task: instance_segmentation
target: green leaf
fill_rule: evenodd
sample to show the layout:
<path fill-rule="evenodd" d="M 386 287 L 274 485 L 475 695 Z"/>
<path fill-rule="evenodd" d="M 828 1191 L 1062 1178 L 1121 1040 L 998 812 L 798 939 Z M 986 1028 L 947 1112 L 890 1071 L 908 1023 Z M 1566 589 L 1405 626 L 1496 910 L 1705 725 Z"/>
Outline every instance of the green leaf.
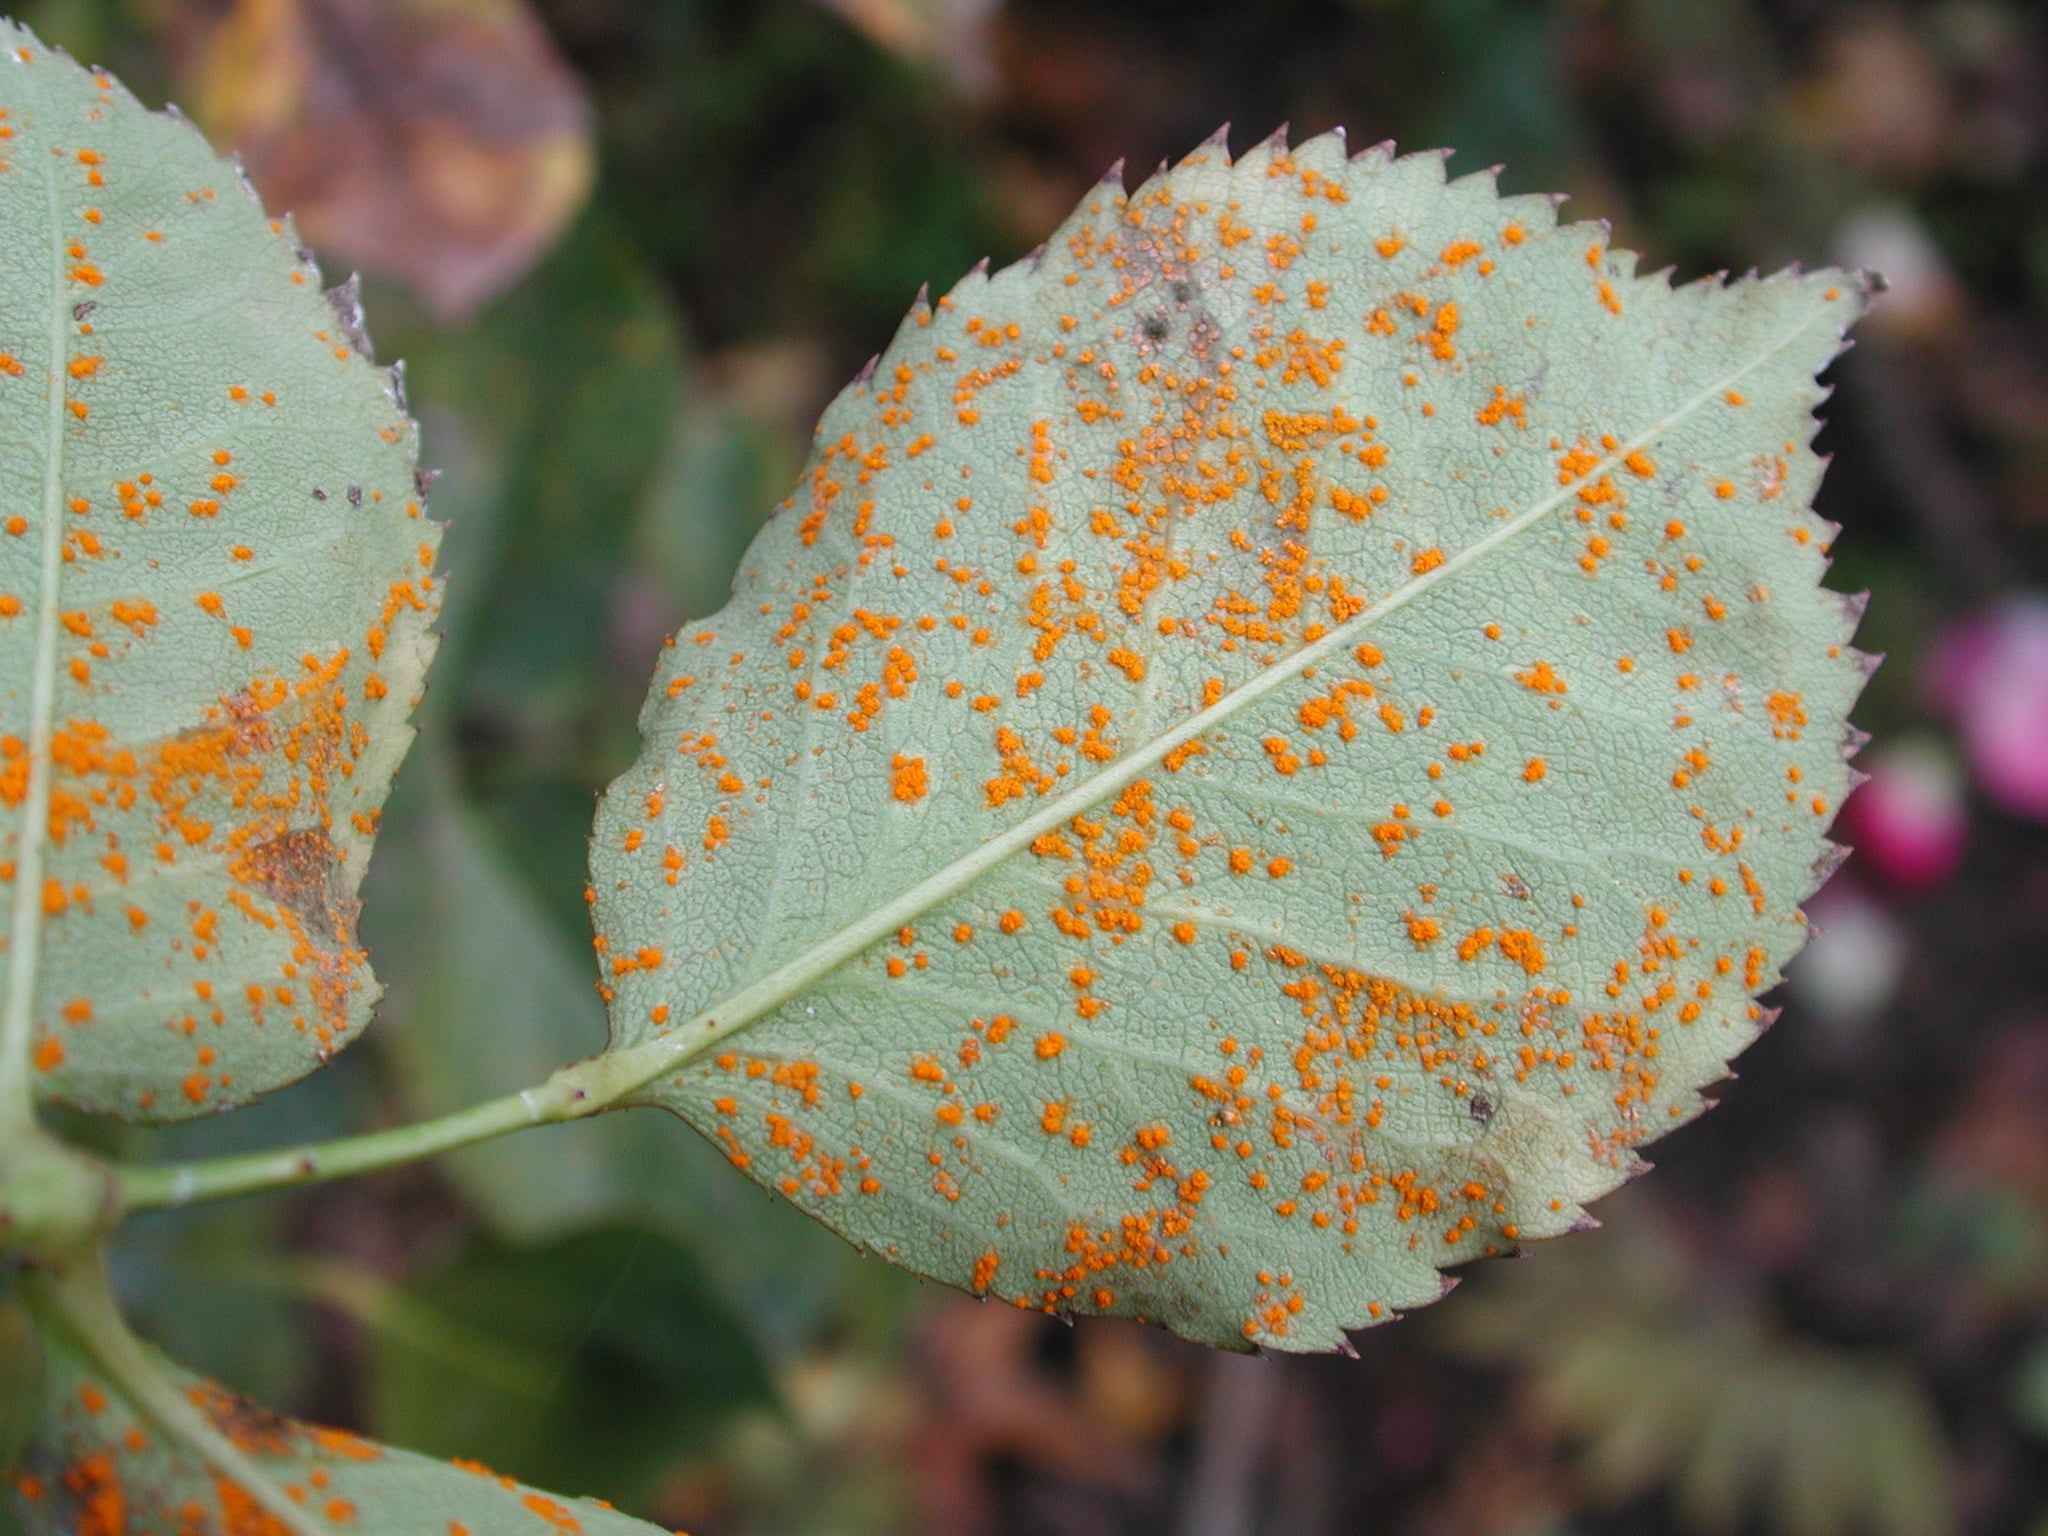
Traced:
<path fill-rule="evenodd" d="M 433 644 L 435 526 L 423 519 L 414 481 L 414 436 L 396 376 L 370 362 L 350 287 L 323 298 L 313 264 L 187 123 L 143 110 L 109 75 L 85 70 L 8 24 L 0 32 L 0 398 L 0 649 L 11 918 L 0 1083 L 33 1076 L 35 1095 L 140 1119 L 176 1119 L 238 1103 L 311 1071 L 362 1029 L 377 989 L 355 934 L 356 890 Z"/>
<path fill-rule="evenodd" d="M 800 462 L 795 454 L 781 452 L 780 436 L 742 402 L 701 388 L 688 395 L 672 427 L 667 452 L 640 505 L 632 561 L 679 618 L 699 618 L 719 608 L 730 591 L 732 577 L 761 522 L 761 513 Z M 801 358 L 781 363 L 784 370 L 801 376 Z M 771 356 L 760 371 L 769 372 L 781 361 Z"/>
<path fill-rule="evenodd" d="M 473 327 L 456 333 L 420 327 L 407 336 L 408 373 L 437 408 L 428 433 L 449 429 L 462 433 L 455 540 L 448 567 L 463 572 L 456 584 L 465 622 L 436 680 L 468 709 L 500 712 L 524 734 L 588 733 L 598 689 L 610 594 L 634 524 L 628 510 L 639 501 L 662 456 L 686 361 L 676 315 L 632 240 L 599 211 L 587 213 L 538 271 Z M 457 678 L 446 676 L 447 659 L 463 667 Z M 437 469 L 444 450 L 429 443 Z"/>
<path fill-rule="evenodd" d="M 167 1365 L 166 1372 L 207 1421 L 327 1529 L 372 1531 L 383 1536 L 642 1536 L 657 1529 L 593 1503 L 542 1494 L 473 1464 L 455 1466 L 279 1416 Z M 91 1530 L 124 1530 L 131 1536 L 180 1536 L 196 1527 L 273 1535 L 283 1528 L 237 1484 L 200 1463 L 164 1434 L 60 1334 L 44 1334 L 43 1427 L 13 1476 L 19 1511 L 31 1536 Z"/>
<path fill-rule="evenodd" d="M 276 1199 L 199 1204 L 162 1219 L 127 1224 L 113 1246 L 109 1264 L 135 1327 L 184 1367 L 258 1401 L 289 1406 L 300 1403 L 317 1370 L 317 1342 L 307 1336 L 305 1310 L 278 1282 L 279 1254 L 288 1242 L 288 1203 Z"/>
<path fill-rule="evenodd" d="M 772 1402 L 772 1388 L 744 1323 L 721 1303 L 688 1251 L 655 1235 L 612 1227 L 529 1250 L 477 1244 L 444 1269 L 410 1286 L 393 1319 L 414 1325 L 378 1327 L 369 1399 L 378 1432 L 432 1454 L 475 1456 L 542 1484 L 585 1486 L 621 1502 L 644 1503 L 659 1480 L 739 1408 Z"/>
<path fill-rule="evenodd" d="M 1310 1349 L 1441 1294 L 1440 1266 L 1558 1233 L 1639 1166 L 1635 1147 L 1687 1119 L 1763 1018 L 1752 1001 L 1805 936 L 1799 908 L 1832 856 L 1823 831 L 1847 785 L 1845 716 L 1866 668 L 1847 646 L 1855 605 L 1819 587 L 1831 528 L 1811 516 L 1814 383 L 1864 299 L 1861 280 L 1828 273 L 1670 288 L 1591 226 L 1557 227 L 1549 198 L 1499 198 L 1487 176 L 1445 184 L 1440 156 L 1347 155 L 1335 136 L 1227 160 L 1219 139 L 1129 195 L 1105 182 L 1033 258 L 915 309 L 891 346 L 825 413 L 810 471 L 750 552 L 728 609 L 673 641 L 643 713 L 645 754 L 609 791 L 596 822 L 591 883 L 617 1049 L 659 1072 L 640 1093 L 686 1116 L 750 1173 L 856 1241 L 922 1273 L 1037 1308 L 1145 1316 L 1209 1342 Z"/>

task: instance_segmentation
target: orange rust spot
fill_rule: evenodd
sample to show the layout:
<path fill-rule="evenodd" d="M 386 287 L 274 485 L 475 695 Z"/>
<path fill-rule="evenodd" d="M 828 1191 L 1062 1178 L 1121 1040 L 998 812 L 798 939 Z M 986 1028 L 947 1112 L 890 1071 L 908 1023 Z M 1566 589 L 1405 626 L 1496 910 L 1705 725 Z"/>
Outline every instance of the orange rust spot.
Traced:
<path fill-rule="evenodd" d="M 973 1268 L 970 1283 L 973 1290 L 978 1293 L 985 1293 L 992 1283 L 1000 1262 L 1000 1256 L 993 1251 L 988 1251 L 978 1258 Z"/>
<path fill-rule="evenodd" d="M 907 803 L 914 803 L 924 798 L 929 789 L 925 759 L 897 754 L 892 759 L 892 792 L 896 800 Z"/>
<path fill-rule="evenodd" d="M 582 1529 L 581 1523 L 566 1506 L 543 1494 L 536 1492 L 529 1492 L 523 1496 L 521 1501 L 525 1508 L 552 1527 L 561 1536 L 578 1536 Z"/>

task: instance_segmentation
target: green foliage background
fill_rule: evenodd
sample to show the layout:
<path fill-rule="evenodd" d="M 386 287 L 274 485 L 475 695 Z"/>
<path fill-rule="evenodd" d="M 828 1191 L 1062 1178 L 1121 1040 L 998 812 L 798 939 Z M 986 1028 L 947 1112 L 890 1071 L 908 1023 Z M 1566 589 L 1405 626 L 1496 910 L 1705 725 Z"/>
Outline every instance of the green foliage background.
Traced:
<path fill-rule="evenodd" d="M 635 752 L 633 717 L 662 636 L 722 601 L 727 571 L 797 468 L 819 405 L 889 336 L 918 287 L 1024 254 L 1114 159 L 1145 169 L 1230 120 L 1240 148 L 1277 126 L 1459 147 L 1453 170 L 1506 162 L 1506 190 L 1570 190 L 1572 215 L 1614 219 L 1617 241 L 1682 272 L 1850 259 L 1890 268 L 1897 287 L 1840 373 L 1823 512 L 1845 523 L 1837 585 L 1875 591 L 1865 647 L 1892 653 L 1860 711 L 1878 745 L 1949 730 L 1929 658 L 1956 622 L 2048 579 L 2048 27 L 2020 0 L 1882 6 L 1829 0 L 1159 0 L 531 0 L 587 111 L 595 189 L 535 226 L 497 295 L 449 305 L 419 271 L 467 260 L 462 238 L 381 263 L 374 244 L 321 251 L 331 274 L 361 262 L 379 356 L 407 358 L 451 574 L 445 644 L 367 889 L 365 931 L 392 994 L 364 1047 L 256 1109 L 147 1139 L 189 1156 L 397 1122 L 515 1087 L 602 1042 L 581 889 L 593 795 Z M 1904 970 L 1890 996 L 1858 1010 L 1816 984 L 1753 1053 L 1718 1111 L 1664 1145 L 1659 1179 L 1601 1208 L 1610 1233 L 1482 1272 L 1439 1314 L 1360 1337 L 1361 1360 L 1219 1361 L 1117 1323 L 1064 1328 L 959 1300 L 869 1263 L 735 1175 L 677 1124 L 646 1111 L 531 1134 L 405 1174 L 134 1224 L 115 1272 L 144 1329 L 187 1363 L 290 1411 L 453 1453 L 700 1532 L 1291 1532 L 2042 1531 L 2048 1516 L 2048 832 L 1974 791 L 1961 872 L 1910 892 L 1851 870 Z M 252 168 L 275 201 L 251 116 L 265 73 L 224 63 L 220 31 L 267 7 L 230 0 L 40 0 L 20 18 L 156 101 L 176 97 L 251 135 Z M 372 70 L 352 109 L 393 146 L 376 189 L 391 200 L 501 173 L 507 200 L 544 166 L 461 158 L 509 137 L 504 101 L 531 101 L 520 51 L 478 48 L 439 99 L 467 139 Z M 291 0 L 321 38 L 438 8 L 420 0 Z M 13 1323 L 0 1313 L 0 1446 L 11 1431 Z M 487 35 L 518 3 L 446 0 Z"/>

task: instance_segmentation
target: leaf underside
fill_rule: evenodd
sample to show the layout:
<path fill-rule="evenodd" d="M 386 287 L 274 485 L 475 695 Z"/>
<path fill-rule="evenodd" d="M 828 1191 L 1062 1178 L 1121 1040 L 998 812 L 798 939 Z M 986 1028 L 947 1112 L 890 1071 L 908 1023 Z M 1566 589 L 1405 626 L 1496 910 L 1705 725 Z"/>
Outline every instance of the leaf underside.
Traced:
<path fill-rule="evenodd" d="M 182 1393 L 213 1425 L 300 1505 L 331 1529 L 394 1536 L 644 1536 L 654 1528 L 589 1501 L 542 1494 L 476 1465 L 445 1463 L 276 1415 L 200 1379 L 166 1367 Z M 44 1336 L 43 1429 L 14 1477 L 14 1493 L 29 1533 L 127 1532 L 134 1536 L 184 1536 L 198 1529 L 273 1536 L 284 1528 L 240 1487 L 171 1444 L 56 1333 Z"/>
<path fill-rule="evenodd" d="M 435 526 L 423 518 L 414 480 L 416 439 L 394 374 L 372 366 L 348 289 L 323 297 L 312 261 L 186 122 L 142 109 L 109 75 L 81 68 L 12 25 L 0 24 L 0 418 L 0 728 L 10 881 L 35 842 L 46 859 L 40 889 L 10 888 L 8 901 L 41 903 L 32 1047 L 38 1096 L 138 1119 L 171 1120 L 241 1102 L 316 1068 L 365 1024 L 377 989 L 355 933 L 356 893 L 433 643 Z M 38 664 L 55 668 L 48 725 L 53 776 L 46 824 L 27 826 Z M 53 540 L 62 546 L 55 584 L 42 579 Z"/>
<path fill-rule="evenodd" d="M 1815 381 L 1865 300 L 1862 280 L 1830 272 L 1674 288 L 1540 197 L 1499 198 L 1486 175 L 1445 184 L 1442 157 L 1347 153 L 1335 135 L 1229 158 L 1219 139 L 1131 193 L 1107 181 L 1032 258 L 915 309 L 885 354 L 827 410 L 809 472 L 749 553 L 728 608 L 671 644 L 642 715 L 646 752 L 603 801 L 592 850 L 594 912 L 617 1049 L 686 1029 L 744 1030 L 642 1090 L 724 1145 L 733 1161 L 854 1241 L 921 1273 L 1034 1308 L 1143 1316 L 1207 1342 L 1309 1350 L 1442 1294 L 1441 1266 L 1562 1232 L 1637 1166 L 1636 1146 L 1687 1120 L 1762 1020 L 1754 1001 L 1804 938 L 1799 908 L 1831 861 L 1824 831 L 1847 785 L 1845 717 L 1867 669 L 1848 644 L 1856 606 L 1819 586 L 1832 527 L 1812 516 Z"/>

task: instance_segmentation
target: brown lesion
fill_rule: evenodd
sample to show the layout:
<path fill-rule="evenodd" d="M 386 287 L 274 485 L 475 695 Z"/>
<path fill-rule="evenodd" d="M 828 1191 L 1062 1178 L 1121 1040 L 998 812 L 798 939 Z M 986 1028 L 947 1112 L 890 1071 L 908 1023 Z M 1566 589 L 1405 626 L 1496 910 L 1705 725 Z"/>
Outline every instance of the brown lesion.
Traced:
<path fill-rule="evenodd" d="M 355 973 L 364 956 L 355 933 L 360 904 L 352 890 L 339 852 L 324 827 L 291 829 L 245 848 L 228 866 L 228 874 L 241 885 L 268 897 L 295 940 L 294 961 L 310 970 L 310 987 L 321 1017 L 323 1046 L 346 1032 Z"/>
<path fill-rule="evenodd" d="M 233 877 L 264 892 L 294 916 L 303 927 L 342 948 L 351 942 L 357 904 L 347 889 L 340 866 L 340 856 L 326 830 L 319 827 L 291 830 L 247 848 L 229 869 Z"/>
<path fill-rule="evenodd" d="M 292 1420 L 216 1384 L 204 1381 L 194 1383 L 188 1390 L 188 1399 L 233 1446 L 248 1454 L 272 1457 L 290 1456 L 300 1452 L 305 1428 Z"/>

